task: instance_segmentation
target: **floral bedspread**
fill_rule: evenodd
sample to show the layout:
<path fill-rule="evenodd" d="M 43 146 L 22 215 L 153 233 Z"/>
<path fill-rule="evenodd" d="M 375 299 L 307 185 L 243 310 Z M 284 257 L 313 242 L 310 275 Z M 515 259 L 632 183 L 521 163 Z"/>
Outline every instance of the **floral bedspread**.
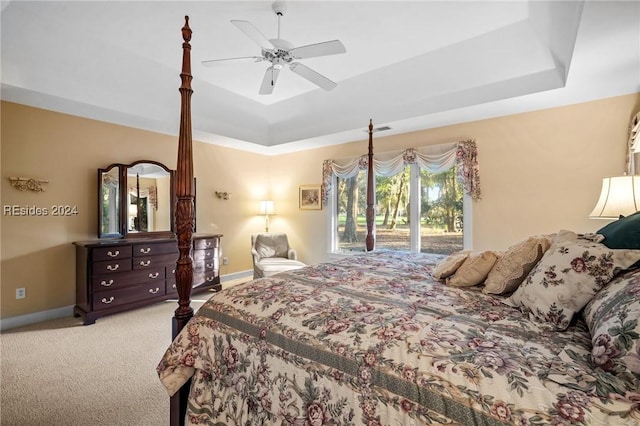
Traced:
<path fill-rule="evenodd" d="M 500 296 L 486 295 L 477 288 L 454 288 L 433 280 L 429 274 L 441 256 L 389 251 L 375 251 L 239 284 L 214 295 L 197 313 L 170 346 L 157 367 L 159 376 L 171 395 L 192 376 L 186 423 L 196 425 L 408 425 L 433 424 L 478 425 L 512 424 L 527 425 L 637 425 L 638 401 L 630 401 L 616 383 L 579 363 L 575 355 L 591 351 L 590 333 L 580 320 L 563 332 L 544 331 L 513 307 L 502 304 Z M 605 379 L 607 386 L 598 386 Z"/>

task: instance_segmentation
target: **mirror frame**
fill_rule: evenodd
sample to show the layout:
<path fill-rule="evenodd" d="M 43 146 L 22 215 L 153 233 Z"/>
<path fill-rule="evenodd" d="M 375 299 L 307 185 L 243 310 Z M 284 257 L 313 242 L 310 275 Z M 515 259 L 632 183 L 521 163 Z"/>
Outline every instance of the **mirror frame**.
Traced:
<path fill-rule="evenodd" d="M 175 238 L 175 206 L 176 202 L 175 183 L 175 171 L 156 161 L 150 160 L 138 160 L 129 164 L 118 163 L 114 163 L 104 168 L 98 169 L 98 195 L 97 199 L 98 207 L 98 237 L 102 239 L 129 238 Z M 128 227 L 128 210 L 123 207 L 129 203 L 125 202 L 128 200 L 127 169 L 141 163 L 149 163 L 160 167 L 169 173 L 170 179 L 170 229 L 166 231 L 129 232 Z M 102 178 L 103 174 L 112 170 L 113 168 L 117 168 L 119 181 L 118 192 L 118 210 L 117 214 L 119 222 L 118 227 L 118 231 L 114 233 L 103 233 L 102 226 L 104 220 L 103 211 L 102 188 Z"/>

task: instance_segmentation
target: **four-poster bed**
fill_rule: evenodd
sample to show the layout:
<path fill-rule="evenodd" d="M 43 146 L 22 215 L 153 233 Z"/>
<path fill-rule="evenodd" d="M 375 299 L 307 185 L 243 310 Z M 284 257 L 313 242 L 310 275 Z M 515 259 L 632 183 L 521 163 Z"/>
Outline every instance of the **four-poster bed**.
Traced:
<path fill-rule="evenodd" d="M 191 273 L 189 254 L 193 217 L 190 100 L 189 31 L 188 20 L 183 29 L 182 105 L 177 177 L 178 208 L 175 220 L 180 246 L 178 282 L 179 304 L 173 323 L 174 340 L 157 367 L 159 377 L 171 396 L 171 424 L 269 425 L 274 424 L 317 425 L 498 424 L 605 424 L 634 425 L 640 420 L 637 370 L 633 372 L 635 345 L 627 349 L 631 373 L 622 368 L 623 363 L 608 346 L 610 359 L 595 367 L 591 358 L 593 328 L 607 321 L 602 312 L 611 313 L 613 301 L 609 292 L 600 292 L 586 308 L 587 315 L 576 315 L 563 331 L 549 329 L 549 324 L 512 306 L 515 300 L 501 294 L 488 294 L 482 286 L 462 288 L 435 279 L 452 259 L 430 254 L 373 250 L 373 161 L 372 122 L 369 126 L 367 233 L 365 253 L 239 284 L 213 295 L 194 316 L 190 303 Z M 630 265 L 614 259 L 610 269 L 611 291 L 628 290 L 640 295 L 640 269 L 613 276 Z M 598 242 L 562 232 L 547 241 L 547 253 L 564 252 L 573 244 L 603 251 Z M 547 256 L 539 253 L 538 262 L 521 286 L 531 287 L 530 276 L 545 272 Z M 627 297 L 626 312 L 634 311 L 633 298 Z M 625 254 L 625 263 L 634 254 Z"/>

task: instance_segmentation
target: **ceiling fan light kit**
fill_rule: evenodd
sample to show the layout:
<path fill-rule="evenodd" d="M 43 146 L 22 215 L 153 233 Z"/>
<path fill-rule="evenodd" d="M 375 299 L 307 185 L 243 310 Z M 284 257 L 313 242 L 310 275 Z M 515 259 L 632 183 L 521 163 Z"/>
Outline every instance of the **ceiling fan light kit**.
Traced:
<path fill-rule="evenodd" d="M 206 66 L 211 66 L 224 61 L 251 59 L 255 62 L 269 61 L 271 65 L 266 69 L 258 94 L 272 94 L 280 71 L 287 65 L 291 71 L 326 91 L 334 89 L 338 85 L 328 78 L 303 64 L 295 61 L 301 59 L 345 53 L 347 48 L 338 40 L 334 40 L 296 47 L 289 41 L 280 38 L 280 19 L 285 13 L 287 8 L 285 2 L 276 2 L 272 4 L 272 8 L 278 18 L 278 29 L 277 38 L 267 39 L 251 22 L 240 20 L 234 20 L 230 22 L 257 44 L 261 47 L 261 56 L 236 57 L 232 58 L 208 60 L 201 62 Z"/>

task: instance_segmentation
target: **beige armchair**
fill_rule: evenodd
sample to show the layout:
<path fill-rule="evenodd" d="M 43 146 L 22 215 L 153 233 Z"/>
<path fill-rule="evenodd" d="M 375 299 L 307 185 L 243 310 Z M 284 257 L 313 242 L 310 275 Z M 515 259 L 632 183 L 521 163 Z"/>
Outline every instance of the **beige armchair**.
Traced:
<path fill-rule="evenodd" d="M 288 270 L 297 269 L 307 265 L 297 260 L 297 254 L 295 250 L 289 246 L 287 235 L 283 233 L 259 233 L 251 235 L 251 251 L 253 260 L 254 272 L 253 278 L 265 277 Z"/>

